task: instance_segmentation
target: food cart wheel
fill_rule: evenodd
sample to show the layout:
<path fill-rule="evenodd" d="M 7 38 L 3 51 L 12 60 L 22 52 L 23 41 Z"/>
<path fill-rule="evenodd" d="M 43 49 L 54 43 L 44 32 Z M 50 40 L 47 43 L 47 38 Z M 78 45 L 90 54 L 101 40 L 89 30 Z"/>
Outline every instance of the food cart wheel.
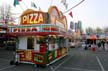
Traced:
<path fill-rule="evenodd" d="M 14 60 L 11 60 L 10 63 L 10 65 L 14 65 Z"/>
<path fill-rule="evenodd" d="M 13 59 L 11 62 L 10 60 L 10 65 L 19 65 L 19 64 L 18 60 L 16 63 Z"/>
<path fill-rule="evenodd" d="M 19 65 L 19 64 L 18 60 L 16 63 L 15 61 L 15 65 Z"/>

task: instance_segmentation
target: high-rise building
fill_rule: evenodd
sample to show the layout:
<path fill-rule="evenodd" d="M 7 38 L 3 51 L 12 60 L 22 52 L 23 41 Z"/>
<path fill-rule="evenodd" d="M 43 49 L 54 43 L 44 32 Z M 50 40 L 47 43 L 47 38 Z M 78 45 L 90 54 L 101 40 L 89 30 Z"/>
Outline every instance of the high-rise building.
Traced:
<path fill-rule="evenodd" d="M 80 21 L 78 21 L 78 29 L 82 30 L 82 22 Z"/>
<path fill-rule="evenodd" d="M 74 30 L 74 25 L 75 25 L 73 21 L 70 21 L 70 29 L 73 30 Z"/>
<path fill-rule="evenodd" d="M 76 32 L 80 31 L 81 34 L 82 32 L 82 23 L 83 22 L 79 21 L 75 23 L 75 30 Z"/>

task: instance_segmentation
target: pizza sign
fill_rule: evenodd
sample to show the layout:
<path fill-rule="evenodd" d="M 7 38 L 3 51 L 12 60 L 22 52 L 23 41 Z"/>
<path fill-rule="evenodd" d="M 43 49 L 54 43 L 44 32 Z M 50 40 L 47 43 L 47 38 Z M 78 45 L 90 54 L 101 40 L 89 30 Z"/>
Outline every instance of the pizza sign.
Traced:
<path fill-rule="evenodd" d="M 25 15 L 21 16 L 21 23 L 22 25 L 35 24 L 40 24 L 45 23 L 45 18 L 44 20 L 45 14 L 45 13 L 39 11 L 35 11 L 27 14 L 23 14 Z"/>

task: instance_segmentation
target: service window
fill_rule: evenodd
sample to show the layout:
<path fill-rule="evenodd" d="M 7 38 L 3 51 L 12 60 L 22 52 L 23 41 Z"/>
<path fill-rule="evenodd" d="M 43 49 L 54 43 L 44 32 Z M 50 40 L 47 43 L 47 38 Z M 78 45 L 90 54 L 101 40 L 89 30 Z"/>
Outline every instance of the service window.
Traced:
<path fill-rule="evenodd" d="M 27 49 L 34 49 L 34 38 L 32 37 L 28 37 L 27 42 Z"/>

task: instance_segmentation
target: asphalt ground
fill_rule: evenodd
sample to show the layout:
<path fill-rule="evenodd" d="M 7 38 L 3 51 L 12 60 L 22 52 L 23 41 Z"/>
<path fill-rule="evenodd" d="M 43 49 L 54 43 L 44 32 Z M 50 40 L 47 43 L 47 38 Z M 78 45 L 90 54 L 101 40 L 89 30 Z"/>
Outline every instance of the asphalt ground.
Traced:
<path fill-rule="evenodd" d="M 63 58 L 55 63 L 50 65 L 46 67 L 37 66 L 29 64 L 21 64 L 16 66 L 14 65 L 10 65 L 9 62 L 14 58 L 13 51 L 0 49 L 0 71 L 108 71 L 108 51 L 100 50 L 96 50 L 95 52 L 90 50 L 84 50 L 81 48 L 71 48 L 68 53 L 68 55 Z"/>

